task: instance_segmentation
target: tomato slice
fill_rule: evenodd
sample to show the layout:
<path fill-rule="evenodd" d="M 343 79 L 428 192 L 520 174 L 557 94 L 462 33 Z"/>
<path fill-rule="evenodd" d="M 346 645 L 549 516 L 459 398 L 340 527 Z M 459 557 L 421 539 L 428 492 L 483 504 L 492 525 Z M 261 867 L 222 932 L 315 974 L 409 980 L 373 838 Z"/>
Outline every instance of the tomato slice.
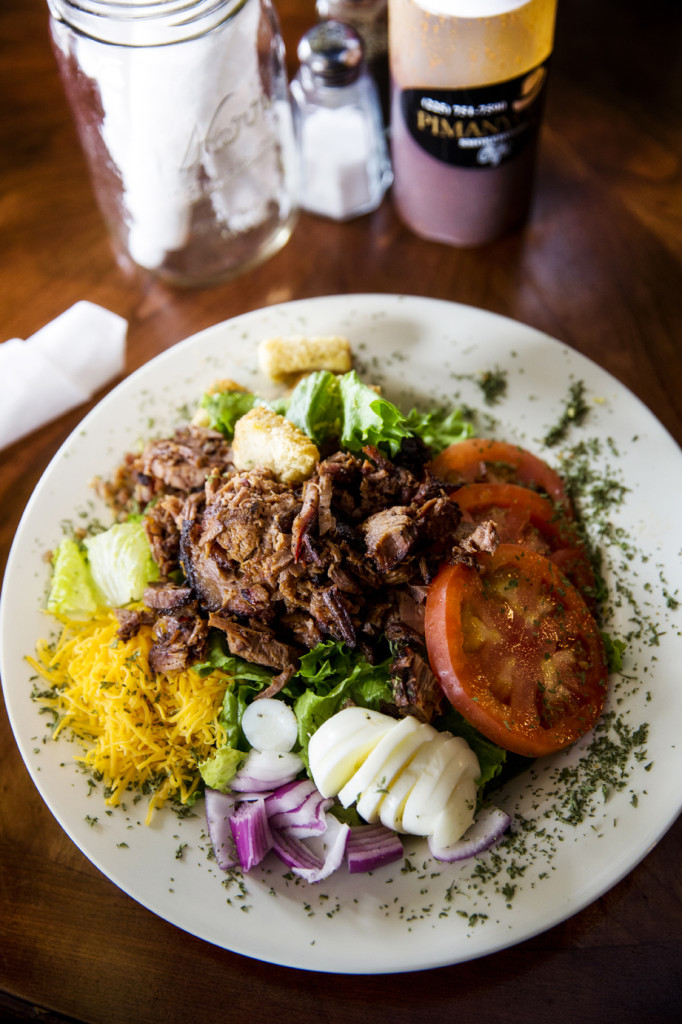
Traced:
<path fill-rule="evenodd" d="M 549 497 L 563 508 L 568 515 L 572 515 L 572 508 L 562 479 L 547 463 L 524 448 L 507 442 L 477 438 L 471 438 L 453 444 L 442 451 L 430 464 L 431 471 L 446 482 L 462 483 L 484 482 L 517 483 L 533 489 L 544 491 Z"/>
<path fill-rule="evenodd" d="M 480 555 L 476 568 L 462 563 L 443 567 L 430 587 L 426 604 L 426 644 L 432 668 L 450 702 L 479 731 L 503 748 L 526 756 L 538 757 L 567 747 L 592 728 L 603 710 L 608 675 L 603 644 L 596 622 L 576 588 L 572 586 L 550 559 L 514 544 L 501 544 L 493 555 Z"/>
<path fill-rule="evenodd" d="M 589 607 L 593 609 L 596 583 L 587 551 L 578 534 L 575 521 L 565 515 L 564 511 L 536 491 L 516 484 L 488 483 L 473 483 L 462 486 L 451 496 L 461 509 L 465 520 L 475 524 L 491 519 L 495 524 L 500 543 L 516 543 L 549 557 L 581 592 Z"/>

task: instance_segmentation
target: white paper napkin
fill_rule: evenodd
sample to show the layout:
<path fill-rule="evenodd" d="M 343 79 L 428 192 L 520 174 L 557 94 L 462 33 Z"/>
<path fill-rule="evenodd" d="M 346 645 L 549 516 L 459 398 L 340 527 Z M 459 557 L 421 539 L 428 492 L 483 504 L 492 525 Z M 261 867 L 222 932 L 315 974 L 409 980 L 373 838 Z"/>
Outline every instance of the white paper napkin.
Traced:
<path fill-rule="evenodd" d="M 0 344 L 0 448 L 4 448 L 46 423 L 88 400 L 104 385 L 122 373 L 125 363 L 125 342 L 128 324 L 122 317 L 90 302 L 80 301 L 24 341 L 16 338 Z"/>

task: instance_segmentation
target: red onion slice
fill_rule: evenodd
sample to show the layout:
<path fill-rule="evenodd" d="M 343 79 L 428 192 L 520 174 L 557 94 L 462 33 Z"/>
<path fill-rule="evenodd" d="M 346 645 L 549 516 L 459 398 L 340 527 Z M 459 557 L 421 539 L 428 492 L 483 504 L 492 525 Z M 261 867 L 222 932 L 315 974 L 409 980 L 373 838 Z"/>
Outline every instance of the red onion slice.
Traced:
<path fill-rule="evenodd" d="M 437 848 L 429 835 L 428 845 L 431 855 L 438 860 L 448 862 L 455 862 L 475 856 L 487 850 L 499 840 L 511 823 L 511 817 L 505 812 L 499 809 L 491 807 L 482 809 L 474 822 L 460 840 L 446 847 Z"/>
<path fill-rule="evenodd" d="M 323 797 L 315 788 L 298 807 L 270 815 L 269 819 L 271 828 L 303 838 L 320 835 L 326 831 L 328 823 L 326 813 L 334 803 L 333 799 Z"/>
<path fill-rule="evenodd" d="M 347 839 L 350 831 L 349 826 L 340 822 L 332 815 L 327 815 L 327 827 L 322 837 L 307 841 L 273 829 L 273 850 L 288 867 L 298 876 L 312 884 L 325 879 L 339 868 L 344 858 Z"/>
<path fill-rule="evenodd" d="M 273 839 L 268 821 L 264 799 L 259 799 L 248 802 L 241 802 L 230 818 L 229 821 L 240 866 L 244 872 L 249 872 L 250 868 L 260 863 L 273 846 Z"/>
<path fill-rule="evenodd" d="M 269 817 L 280 813 L 292 811 L 300 807 L 312 793 L 317 793 L 316 785 L 308 778 L 300 780 L 295 780 L 279 787 L 266 798 L 266 810 Z"/>
<path fill-rule="evenodd" d="M 346 854 L 349 872 L 356 873 L 372 871 L 403 858 L 403 844 L 399 836 L 393 831 L 380 824 L 369 824 L 351 827 L 346 847 Z"/>
<path fill-rule="evenodd" d="M 239 866 L 239 860 L 235 849 L 230 822 L 230 817 L 235 813 L 236 799 L 230 794 L 225 794 L 218 790 L 207 788 L 205 792 L 205 809 L 207 828 L 217 863 L 221 870 L 226 870 Z"/>

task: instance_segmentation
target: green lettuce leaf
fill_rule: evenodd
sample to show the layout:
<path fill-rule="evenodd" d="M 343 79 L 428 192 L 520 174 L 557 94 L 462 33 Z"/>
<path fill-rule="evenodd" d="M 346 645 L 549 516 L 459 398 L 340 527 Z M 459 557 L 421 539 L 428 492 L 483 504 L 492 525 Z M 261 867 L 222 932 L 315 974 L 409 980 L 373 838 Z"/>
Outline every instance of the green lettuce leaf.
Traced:
<path fill-rule="evenodd" d="M 231 440 L 234 434 L 235 422 L 252 409 L 259 401 L 255 395 L 250 392 L 242 391 L 227 391 L 213 394 L 205 394 L 202 399 L 200 405 L 209 415 L 211 428 L 224 434 L 227 439 Z"/>
<path fill-rule="evenodd" d="M 298 722 L 298 734 L 299 752 L 306 765 L 309 738 L 326 720 L 339 711 L 346 700 L 351 700 L 354 704 L 374 710 L 381 710 L 382 706 L 393 701 L 389 678 L 390 659 L 374 666 L 360 655 L 350 651 L 343 643 L 331 641 L 318 645 L 301 659 L 301 667 L 297 679 L 303 680 L 307 686 L 294 702 L 294 709 Z"/>
<path fill-rule="evenodd" d="M 243 416 L 257 406 L 264 406 L 284 417 L 290 402 L 285 398 L 267 401 L 250 392 L 244 391 L 228 391 L 212 394 L 205 394 L 199 404 L 208 414 L 211 428 L 221 432 L 228 440 L 232 440 L 236 422 Z"/>
<path fill-rule="evenodd" d="M 367 445 L 379 447 L 387 451 L 392 457 L 397 454 L 404 439 L 413 436 L 404 416 L 396 406 L 376 393 L 373 389 L 361 382 L 354 370 L 339 378 L 339 385 L 343 407 L 343 429 L 341 437 L 341 446 L 352 452 L 359 452 Z"/>
<path fill-rule="evenodd" d="M 292 392 L 285 416 L 308 436 L 318 447 L 331 438 L 341 437 L 343 416 L 343 408 L 338 377 L 328 371 L 316 371 L 303 378 Z"/>
<path fill-rule="evenodd" d="M 141 522 L 131 521 L 115 524 L 107 530 L 86 539 L 84 543 L 91 575 L 101 604 L 111 607 L 118 607 L 141 599 L 146 585 L 159 577 L 159 569 L 152 557 L 150 546 Z"/>
<path fill-rule="evenodd" d="M 252 702 L 254 698 L 271 684 L 274 672 L 264 667 L 252 664 L 229 653 L 224 636 L 217 630 L 212 630 L 209 639 L 208 653 L 205 661 L 194 665 L 193 670 L 202 676 L 208 675 L 217 670 L 223 672 L 231 678 L 225 693 L 219 719 L 227 735 L 227 745 L 235 750 L 248 751 L 248 745 L 241 729 L 241 721 L 245 708 Z"/>
<path fill-rule="evenodd" d="M 297 384 L 289 398 L 267 402 L 250 392 L 232 391 L 204 395 L 200 405 L 208 413 L 211 427 L 222 432 L 229 441 L 233 438 L 236 421 L 257 405 L 263 405 L 286 417 L 300 429 L 318 446 L 336 440 L 340 447 L 359 453 L 367 444 L 378 447 L 394 458 L 404 439 L 418 435 L 435 455 L 450 444 L 473 435 L 473 426 L 464 419 L 460 410 L 435 410 L 420 414 L 415 408 L 406 416 L 393 404 L 360 380 L 355 371 L 338 376 L 323 370 L 310 373 Z"/>
<path fill-rule="evenodd" d="M 627 649 L 627 642 L 612 636 L 608 633 L 602 630 L 601 635 L 604 646 L 609 673 L 621 672 L 623 668 L 623 656 Z"/>
<path fill-rule="evenodd" d="M 359 705 L 377 710 L 392 699 L 388 675 L 388 661 L 374 666 L 361 656 L 351 651 L 342 643 L 329 641 L 319 644 L 301 658 L 300 670 L 281 691 L 282 695 L 293 708 L 298 721 L 297 748 L 307 766 L 307 752 L 309 737 L 324 721 L 336 712 L 347 697 Z M 219 719 L 227 734 L 227 745 L 236 750 L 247 751 L 248 747 L 241 728 L 242 714 L 256 696 L 270 685 L 274 673 L 270 670 L 247 662 L 228 653 L 223 636 L 216 630 L 211 633 L 207 660 L 192 667 L 202 676 L 219 669 L 231 677 L 225 693 Z"/>
<path fill-rule="evenodd" d="M 455 409 L 448 412 L 444 410 L 438 410 L 422 413 L 413 408 L 406 417 L 406 424 L 415 435 L 420 437 L 434 456 L 451 444 L 473 436 L 474 430 L 472 423 L 463 418 L 461 410 Z"/>
<path fill-rule="evenodd" d="M 91 575 L 84 549 L 73 538 L 65 538 L 56 549 L 53 558 L 53 572 L 47 606 L 48 611 L 54 614 L 61 614 L 74 619 L 89 619 L 96 613 L 98 602 L 95 585 Z"/>
<path fill-rule="evenodd" d="M 159 577 L 159 569 L 152 557 L 150 546 L 141 523 L 133 520 L 114 526 L 79 543 L 71 538 L 64 539 L 57 548 L 53 561 L 53 572 L 47 604 L 48 611 L 78 619 L 89 619 L 99 607 L 119 607 L 141 599 L 146 585 Z"/>

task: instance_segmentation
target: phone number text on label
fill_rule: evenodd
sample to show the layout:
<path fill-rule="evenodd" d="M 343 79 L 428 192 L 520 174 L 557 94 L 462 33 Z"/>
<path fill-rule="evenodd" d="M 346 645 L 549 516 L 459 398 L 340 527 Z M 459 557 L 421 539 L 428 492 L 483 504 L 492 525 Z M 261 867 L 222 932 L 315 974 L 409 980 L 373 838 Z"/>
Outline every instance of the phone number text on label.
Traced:
<path fill-rule="evenodd" d="M 429 97 L 422 97 L 420 106 L 428 112 L 446 116 L 469 117 L 485 116 L 506 111 L 508 107 L 507 101 L 503 100 L 475 105 L 452 104 Z"/>

